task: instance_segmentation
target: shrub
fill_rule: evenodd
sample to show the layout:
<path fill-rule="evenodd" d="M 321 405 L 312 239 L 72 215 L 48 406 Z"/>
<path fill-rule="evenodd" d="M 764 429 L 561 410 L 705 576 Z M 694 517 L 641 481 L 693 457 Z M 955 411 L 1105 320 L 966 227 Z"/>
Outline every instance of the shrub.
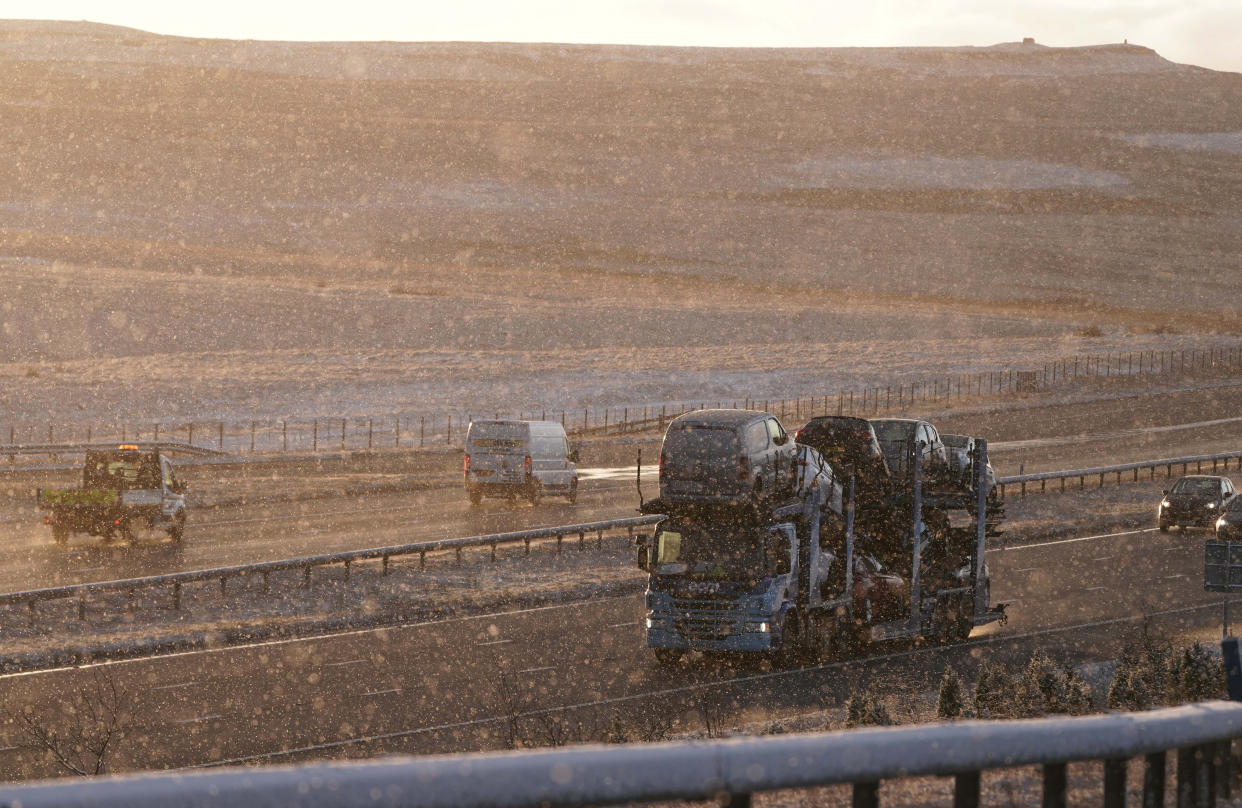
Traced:
<path fill-rule="evenodd" d="M 962 687 L 962 681 L 952 669 L 946 671 L 941 682 L 937 702 L 937 714 L 939 718 L 951 720 L 961 718 L 964 710 Z"/>
<path fill-rule="evenodd" d="M 1031 655 L 1015 690 L 1015 715 L 1031 717 L 1050 714 L 1084 714 L 1091 709 L 1090 689 L 1085 681 L 1066 665 L 1053 661 L 1043 650 L 1037 650 Z"/>
<path fill-rule="evenodd" d="M 1153 703 L 1152 696 L 1143 678 L 1133 665 L 1119 662 L 1107 695 L 1107 707 L 1117 710 L 1134 711 L 1148 709 Z"/>
<path fill-rule="evenodd" d="M 1002 718 L 1014 716 L 1012 701 L 1014 690 L 1014 680 L 1002 667 L 983 661 L 979 665 L 974 701 L 974 711 L 979 718 Z"/>
<path fill-rule="evenodd" d="M 894 723 L 885 705 L 875 696 L 869 692 L 861 693 L 853 691 L 847 701 L 846 708 L 846 723 L 848 727 L 873 726 L 888 726 Z"/>
<path fill-rule="evenodd" d="M 1088 338 L 1103 337 L 1103 332 L 1101 328 L 1095 325 L 1091 325 L 1080 328 L 1074 332 L 1074 336 Z"/>
<path fill-rule="evenodd" d="M 1166 696 L 1169 703 L 1174 704 L 1207 700 L 1223 697 L 1225 689 L 1225 679 L 1223 662 L 1210 655 L 1206 648 L 1197 641 L 1173 657 L 1168 669 Z"/>

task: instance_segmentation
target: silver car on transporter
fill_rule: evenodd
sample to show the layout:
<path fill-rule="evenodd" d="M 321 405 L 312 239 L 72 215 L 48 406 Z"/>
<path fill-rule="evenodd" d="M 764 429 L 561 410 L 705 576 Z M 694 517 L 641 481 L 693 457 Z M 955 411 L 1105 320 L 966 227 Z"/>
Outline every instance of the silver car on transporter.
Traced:
<path fill-rule="evenodd" d="M 577 450 L 571 448 L 564 428 L 560 423 L 548 421 L 485 420 L 471 422 L 466 435 L 464 464 L 465 488 L 472 504 L 479 504 L 484 496 L 515 498 L 520 495 L 536 503 L 541 494 L 564 495 L 574 504 L 578 489 Z"/>

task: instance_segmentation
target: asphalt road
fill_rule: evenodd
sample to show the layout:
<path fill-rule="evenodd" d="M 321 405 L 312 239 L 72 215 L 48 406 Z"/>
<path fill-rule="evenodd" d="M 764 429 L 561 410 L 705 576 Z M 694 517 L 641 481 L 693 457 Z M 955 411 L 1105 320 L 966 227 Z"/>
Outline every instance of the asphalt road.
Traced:
<path fill-rule="evenodd" d="M 387 752 L 449 752 L 617 735 L 631 739 L 657 737 L 661 731 L 701 728 L 703 722 L 789 709 L 802 710 L 841 705 L 854 684 L 913 695 L 933 692 L 946 664 L 962 665 L 969 674 L 977 658 L 1020 659 L 1035 646 L 1058 648 L 1058 656 L 1088 660 L 1108 657 L 1143 613 L 1164 630 L 1209 632 L 1219 621 L 1219 598 L 1202 592 L 1202 534 L 1161 534 L 1147 529 L 996 550 L 989 554 L 995 601 L 1011 603 L 1009 624 L 977 630 L 968 645 L 953 647 L 877 646 L 869 658 L 793 671 L 773 671 L 760 662 L 737 665 L 701 660 L 669 670 L 658 667 L 642 641 L 642 598 L 629 596 L 350 633 L 11 676 L 0 679 L 0 699 L 10 711 L 28 708 L 52 723 L 72 721 L 62 707 L 107 676 L 132 698 L 136 726 L 115 751 L 114 770 L 371 755 Z M 0 738 L 0 774 L 7 779 L 54 775 L 54 766 L 21 746 L 11 725 Z"/>

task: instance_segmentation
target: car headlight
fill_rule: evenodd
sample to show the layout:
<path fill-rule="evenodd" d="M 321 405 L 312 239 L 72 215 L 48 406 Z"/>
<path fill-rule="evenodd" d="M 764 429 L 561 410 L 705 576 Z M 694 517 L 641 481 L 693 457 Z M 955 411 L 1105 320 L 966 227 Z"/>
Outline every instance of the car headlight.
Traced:
<path fill-rule="evenodd" d="M 1228 523 L 1225 517 L 1221 516 L 1215 523 L 1215 528 L 1220 529 L 1226 527 Z"/>
<path fill-rule="evenodd" d="M 1171 503 L 1168 499 L 1165 499 L 1160 502 L 1160 508 L 1166 508 L 1170 507 Z"/>
<path fill-rule="evenodd" d="M 746 623 L 744 627 L 745 631 L 749 632 L 768 633 L 770 630 L 770 624 L 766 621 L 761 621 L 763 622 Z"/>
<path fill-rule="evenodd" d="M 1207 503 L 1205 507 L 1209 510 L 1215 510 L 1217 506 L 1216 503 Z"/>

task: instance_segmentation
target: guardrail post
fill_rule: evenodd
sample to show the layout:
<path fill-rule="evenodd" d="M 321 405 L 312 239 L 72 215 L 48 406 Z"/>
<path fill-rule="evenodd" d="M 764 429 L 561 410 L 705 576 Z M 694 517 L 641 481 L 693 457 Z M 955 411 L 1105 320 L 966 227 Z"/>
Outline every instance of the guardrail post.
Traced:
<path fill-rule="evenodd" d="M 178 611 L 181 609 L 182 591 L 182 585 L 179 581 L 174 583 L 173 590 L 173 608 Z"/>
<path fill-rule="evenodd" d="M 1144 769 L 1142 807 L 1147 808 L 1163 808 L 1165 802 L 1167 753 L 1162 751 L 1146 755 Z"/>
<path fill-rule="evenodd" d="M 30 625 L 34 625 L 36 618 L 36 603 L 33 599 L 27 602 L 28 610 L 28 618 Z"/>
<path fill-rule="evenodd" d="M 343 563 L 344 569 L 344 578 L 347 582 L 349 580 L 351 568 L 351 561 L 346 559 Z"/>
<path fill-rule="evenodd" d="M 496 555 L 496 549 L 497 545 L 496 542 L 492 542 L 490 546 L 490 558 L 491 562 L 495 562 L 497 560 Z"/>
<path fill-rule="evenodd" d="M 857 782 L 853 784 L 853 791 L 852 804 L 853 808 L 878 808 L 879 804 L 879 782 L 871 781 L 873 782 Z"/>
<path fill-rule="evenodd" d="M 270 578 L 269 571 L 263 570 L 261 574 L 262 578 L 263 586 L 263 592 L 266 594 L 270 592 Z"/>
<path fill-rule="evenodd" d="M 556 553 L 558 556 L 561 554 L 563 541 L 563 534 L 557 532 L 556 537 Z"/>
<path fill-rule="evenodd" d="M 219 580 L 220 580 L 220 593 L 222 599 L 226 598 L 227 594 L 227 576 L 221 576 Z"/>
<path fill-rule="evenodd" d="M 1123 759 L 1104 760 L 1104 808 L 1125 808 L 1126 800 L 1126 784 L 1127 760 Z"/>
<path fill-rule="evenodd" d="M 580 552 L 584 550 L 585 540 L 585 530 L 579 530 L 578 535 L 578 549 Z"/>
<path fill-rule="evenodd" d="M 1177 784 L 1176 788 L 1177 800 L 1177 808 L 1197 808 L 1196 767 L 1195 763 L 1196 749 L 1192 747 L 1177 749 Z"/>
<path fill-rule="evenodd" d="M 424 571 L 426 567 L 426 560 L 425 562 L 426 555 L 425 551 L 420 551 L 419 556 L 419 567 L 420 571 Z"/>
<path fill-rule="evenodd" d="M 382 575 L 386 577 L 389 573 L 390 557 L 387 555 L 382 555 Z"/>
<path fill-rule="evenodd" d="M 311 565 L 307 564 L 304 568 L 303 580 L 303 584 L 304 588 L 309 588 L 311 585 Z"/>
<path fill-rule="evenodd" d="M 959 773 L 955 778 L 953 808 L 978 808 L 980 801 L 980 771 Z"/>
<path fill-rule="evenodd" d="M 1067 808 L 1067 767 L 1065 763 L 1049 763 L 1043 765 L 1043 789 L 1042 804 L 1043 808 Z"/>
<path fill-rule="evenodd" d="M 86 600 L 85 595 L 80 595 L 78 601 L 78 621 L 85 621 L 86 611 Z"/>
<path fill-rule="evenodd" d="M 527 536 L 524 540 L 524 556 L 529 557 L 530 553 L 531 539 Z"/>
<path fill-rule="evenodd" d="M 459 545 L 455 550 L 456 561 L 455 562 L 457 566 L 461 566 L 462 556 L 462 550 Z"/>

